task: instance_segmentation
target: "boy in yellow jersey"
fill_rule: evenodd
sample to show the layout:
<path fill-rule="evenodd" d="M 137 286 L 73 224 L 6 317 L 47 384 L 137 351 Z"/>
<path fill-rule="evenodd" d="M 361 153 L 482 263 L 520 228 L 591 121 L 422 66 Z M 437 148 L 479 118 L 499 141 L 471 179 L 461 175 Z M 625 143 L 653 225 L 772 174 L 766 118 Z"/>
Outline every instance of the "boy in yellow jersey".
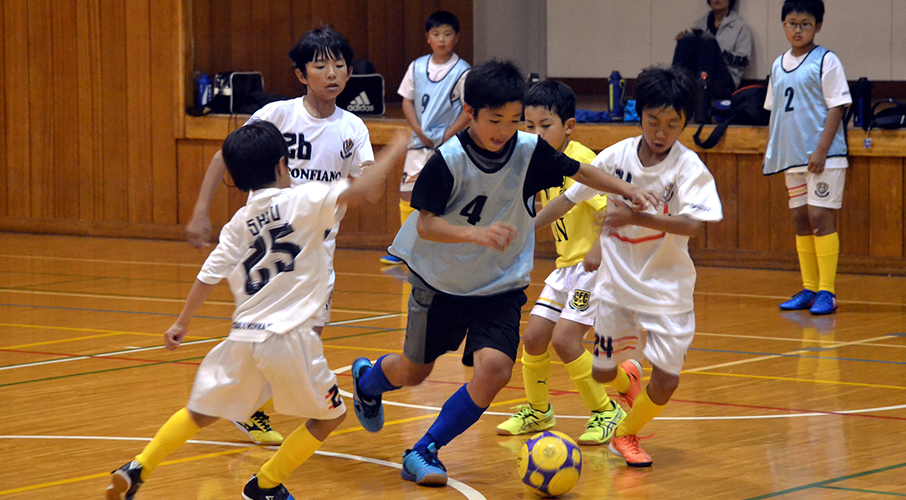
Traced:
<path fill-rule="evenodd" d="M 592 414 L 578 442 L 585 445 L 599 445 L 609 442 L 617 426 L 625 416 L 624 410 L 607 396 L 604 386 L 592 379 L 592 355 L 581 344 L 587 330 L 594 322 L 594 310 L 590 305 L 597 272 L 584 269 L 583 261 L 586 253 L 596 241 L 598 233 L 594 215 L 606 208 L 606 196 L 602 194 L 580 203 L 552 224 L 558 256 L 555 269 L 546 280 L 544 288 L 533 308 L 523 338 L 522 372 L 528 404 L 517 407 L 518 412 L 496 428 L 499 435 L 515 435 L 533 433 L 552 428 L 556 421 L 549 399 L 549 381 L 551 370 L 551 356 L 548 347 L 551 343 L 576 386 L 582 399 Z M 583 163 L 590 163 L 595 157 L 595 152 L 569 138 L 575 126 L 576 96 L 564 83 L 548 80 L 534 85 L 526 92 L 525 113 L 526 130 L 539 135 L 557 150 Z M 641 389 L 641 366 L 636 360 L 627 360 L 622 366 L 615 384 L 629 403 Z M 545 205 L 555 196 L 562 193 L 576 181 L 565 176 L 558 191 L 551 193 L 550 189 L 541 191 L 541 205 Z"/>

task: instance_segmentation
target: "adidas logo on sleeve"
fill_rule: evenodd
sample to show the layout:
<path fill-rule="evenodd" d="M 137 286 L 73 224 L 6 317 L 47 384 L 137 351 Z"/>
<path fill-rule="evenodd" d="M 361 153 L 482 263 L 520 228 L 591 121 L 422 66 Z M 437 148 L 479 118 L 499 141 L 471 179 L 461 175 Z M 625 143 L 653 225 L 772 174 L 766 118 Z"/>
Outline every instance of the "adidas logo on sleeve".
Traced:
<path fill-rule="evenodd" d="M 362 91 L 347 107 L 347 111 L 354 112 L 371 112 L 375 111 L 375 107 L 370 101 L 365 91 Z"/>

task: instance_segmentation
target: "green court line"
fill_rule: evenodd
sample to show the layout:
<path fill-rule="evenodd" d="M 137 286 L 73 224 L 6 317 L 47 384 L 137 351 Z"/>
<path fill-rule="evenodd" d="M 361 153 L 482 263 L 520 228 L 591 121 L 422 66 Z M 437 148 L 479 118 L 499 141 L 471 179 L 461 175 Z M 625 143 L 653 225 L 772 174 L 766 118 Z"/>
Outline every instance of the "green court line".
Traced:
<path fill-rule="evenodd" d="M 823 488 L 830 484 L 855 478 L 863 477 L 869 475 L 896 469 L 906 467 L 906 462 L 898 464 L 853 474 L 806 485 L 764 495 L 749 498 L 745 500 L 759 500 L 778 497 L 784 495 L 798 492 L 813 488 Z M 872 492 L 881 494 L 883 492 Z"/>
<path fill-rule="evenodd" d="M 105 373 L 140 368 L 155 366 L 159 365 L 185 362 L 204 359 L 204 355 L 176 360 L 171 360 L 159 362 L 153 362 L 130 366 L 100 370 L 83 372 L 44 378 L 27 380 L 3 384 L 0 384 L 0 388 L 8 387 L 25 384 L 57 380 L 81 376 Z"/>
<path fill-rule="evenodd" d="M 863 493 L 867 493 L 892 496 L 906 497 L 906 494 L 897 493 L 881 491 L 871 490 L 867 490 L 851 488 L 847 488 L 828 486 L 823 486 L 820 488 L 842 491 L 846 491 Z"/>

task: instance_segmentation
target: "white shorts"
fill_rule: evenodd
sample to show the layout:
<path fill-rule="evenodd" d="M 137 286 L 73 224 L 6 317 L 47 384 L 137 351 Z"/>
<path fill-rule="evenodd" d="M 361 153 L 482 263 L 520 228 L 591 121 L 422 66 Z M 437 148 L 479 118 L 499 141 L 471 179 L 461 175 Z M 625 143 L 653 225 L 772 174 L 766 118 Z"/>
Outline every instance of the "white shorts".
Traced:
<path fill-rule="evenodd" d="M 670 374 L 679 375 L 694 335 L 695 327 L 694 312 L 660 315 L 640 313 L 595 299 L 595 308 L 597 312 L 595 327 L 595 342 L 593 352 L 593 367 L 605 370 L 615 369 L 621 362 L 630 359 L 640 360 L 640 353 L 653 365 Z"/>
<path fill-rule="evenodd" d="M 531 312 L 532 315 L 539 316 L 555 323 L 561 318 L 581 324 L 590 326 L 594 324 L 595 313 L 592 303 L 593 292 L 595 284 L 596 272 L 589 272 L 584 269 L 583 262 L 573 266 L 555 269 L 545 280 L 545 285 Z"/>
<path fill-rule="evenodd" d="M 313 319 L 315 320 L 314 326 L 319 327 L 324 327 L 329 322 L 331 313 L 332 302 L 332 298 L 335 286 L 335 271 L 331 268 L 327 285 L 327 299 L 323 307 L 320 308 L 315 314 Z"/>
<path fill-rule="evenodd" d="M 404 165 L 404 170 L 400 186 L 400 192 L 411 192 L 417 179 L 419 174 L 427 161 L 436 151 L 432 148 L 421 148 L 419 149 L 409 149 L 406 155 Z"/>
<path fill-rule="evenodd" d="M 789 208 L 793 209 L 807 205 L 831 209 L 838 209 L 842 208 L 843 193 L 846 177 L 846 168 L 836 168 L 834 169 L 826 169 L 820 174 L 815 174 L 808 172 L 785 172 L 785 179 L 789 197 Z"/>
<path fill-rule="evenodd" d="M 187 408 L 193 412 L 243 422 L 273 396 L 274 409 L 281 414 L 324 420 L 334 419 L 343 415 L 347 409 L 339 393 L 336 376 L 329 368 L 323 353 L 323 346 L 320 339 L 308 325 L 283 334 L 274 334 L 261 343 L 226 340 L 215 347 L 206 355 L 197 372 Z"/>

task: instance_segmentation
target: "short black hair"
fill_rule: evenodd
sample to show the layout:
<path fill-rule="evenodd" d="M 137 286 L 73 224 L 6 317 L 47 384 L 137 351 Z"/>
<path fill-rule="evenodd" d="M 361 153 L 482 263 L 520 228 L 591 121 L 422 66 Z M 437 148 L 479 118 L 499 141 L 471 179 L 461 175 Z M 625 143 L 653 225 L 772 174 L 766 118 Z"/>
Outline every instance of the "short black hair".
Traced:
<path fill-rule="evenodd" d="M 818 24 L 823 22 L 825 7 L 823 0 L 785 0 L 782 7 L 781 14 L 781 21 L 785 21 L 788 14 L 792 12 L 797 13 L 809 14 L 813 16 Z"/>
<path fill-rule="evenodd" d="M 236 187 L 245 192 L 272 185 L 276 182 L 276 167 L 281 158 L 288 158 L 288 148 L 284 137 L 274 124 L 264 120 L 256 119 L 229 134 L 223 143 L 222 154 L 224 161 Z"/>
<path fill-rule="evenodd" d="M 576 100 L 576 96 L 572 89 L 567 85 L 561 82 L 553 80 L 545 80 L 531 86 L 526 93 L 524 103 L 525 107 L 537 107 L 545 109 L 558 116 L 563 123 L 572 118 L 575 118 Z"/>
<path fill-rule="evenodd" d="M 736 5 L 736 0 L 729 0 L 729 6 L 728 10 L 733 11 Z M 711 0 L 706 0 L 706 2 L 710 8 L 711 5 Z"/>
<path fill-rule="evenodd" d="M 320 59 L 344 60 L 347 64 L 347 68 L 351 68 L 354 57 L 354 53 L 348 40 L 330 26 L 322 26 L 306 33 L 287 54 L 292 61 L 294 68 L 301 70 L 304 76 L 307 76 L 306 69 L 307 63 Z"/>
<path fill-rule="evenodd" d="M 657 109 L 667 107 L 673 108 L 678 114 L 683 114 L 687 124 L 693 115 L 695 107 L 695 94 L 691 76 L 685 69 L 676 66 L 670 67 L 651 66 L 642 70 L 637 79 L 634 86 L 634 95 L 638 115 L 641 116 L 646 109 Z"/>
<path fill-rule="evenodd" d="M 460 23 L 457 17 L 450 12 L 441 10 L 430 15 L 426 21 L 425 26 L 425 33 L 429 32 L 434 28 L 446 25 L 453 27 L 454 32 L 459 33 L 460 29 Z"/>
<path fill-rule="evenodd" d="M 464 86 L 464 102 L 472 107 L 476 115 L 482 108 L 493 109 L 499 108 L 511 102 L 524 102 L 526 83 L 519 68 L 511 61 L 490 60 L 476 65 L 468 72 Z"/>

